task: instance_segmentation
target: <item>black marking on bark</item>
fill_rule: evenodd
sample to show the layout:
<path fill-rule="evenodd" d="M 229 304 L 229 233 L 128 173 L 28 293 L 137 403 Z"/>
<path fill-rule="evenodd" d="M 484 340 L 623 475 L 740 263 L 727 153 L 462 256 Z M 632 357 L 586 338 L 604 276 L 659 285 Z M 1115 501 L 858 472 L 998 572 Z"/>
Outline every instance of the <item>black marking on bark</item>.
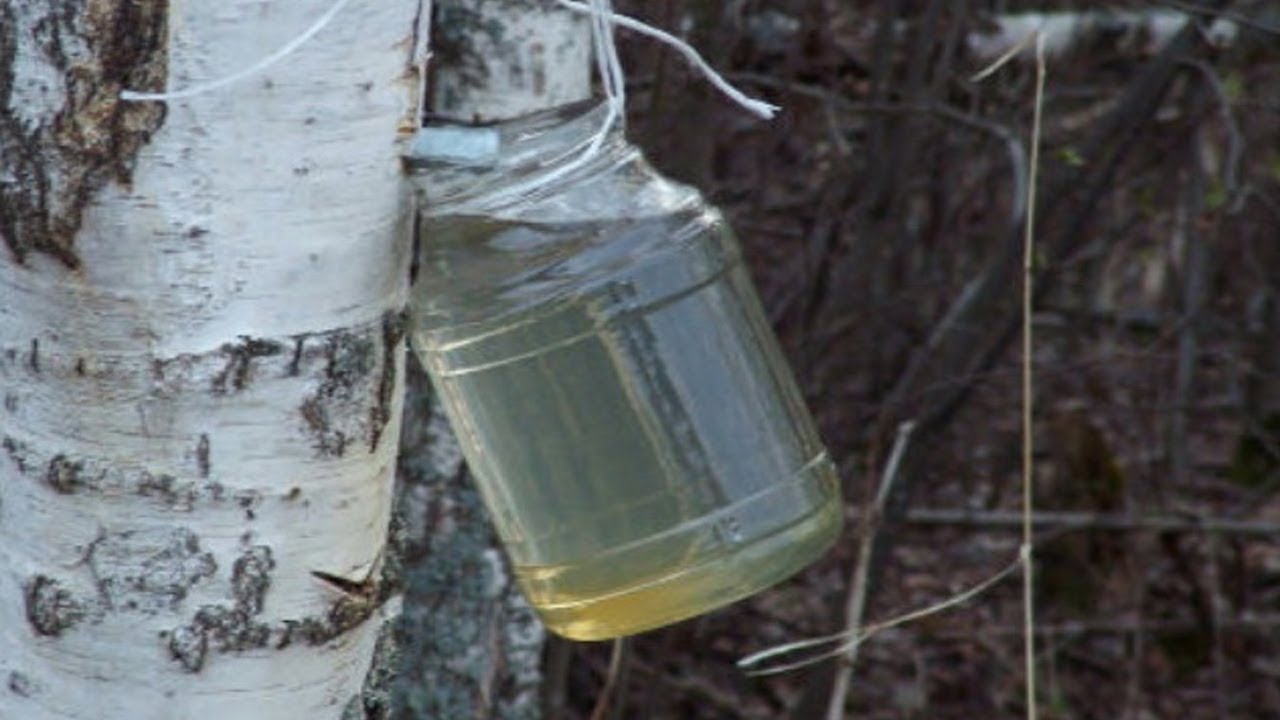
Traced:
<path fill-rule="evenodd" d="M 4 449 L 15 464 L 20 473 L 25 473 L 27 468 L 27 462 L 28 454 L 26 445 L 16 440 L 9 436 L 5 436 L 0 442 L 0 446 Z"/>
<path fill-rule="evenodd" d="M 69 460 L 65 454 L 58 454 L 51 459 L 45 472 L 45 482 L 60 494 L 71 494 L 81 489 L 85 483 L 82 478 L 83 462 Z"/>
<path fill-rule="evenodd" d="M 73 598 L 70 592 L 62 588 L 59 582 L 44 575 L 36 575 L 26 585 L 24 594 L 26 618 L 38 635 L 56 637 L 79 622 L 84 616 L 84 606 Z"/>
<path fill-rule="evenodd" d="M 199 473 L 201 478 L 208 478 L 210 473 L 210 442 L 208 434 L 201 434 L 197 445 L 196 456 Z"/>
<path fill-rule="evenodd" d="M 236 494 L 235 501 L 244 512 L 246 521 L 252 521 L 256 519 L 256 509 L 261 503 L 261 495 L 255 491 L 243 491 Z"/>
<path fill-rule="evenodd" d="M 11 413 L 16 413 L 19 404 L 18 397 L 15 393 L 6 392 L 4 398 L 4 408 Z"/>
<path fill-rule="evenodd" d="M 241 336 L 240 342 L 236 344 L 228 343 L 223 345 L 220 351 L 229 358 L 225 367 L 212 381 L 212 391 L 219 395 L 228 393 L 228 383 L 234 391 L 244 390 L 252 380 L 252 368 L 254 359 L 279 355 L 284 351 L 284 346 L 278 341 Z"/>
<path fill-rule="evenodd" d="M 7 685 L 8 689 L 14 694 L 24 698 L 29 698 L 32 694 L 32 685 L 30 680 L 23 674 L 13 670 L 9 675 Z"/>
<path fill-rule="evenodd" d="M 39 344 L 39 340 L 34 337 L 31 341 L 29 358 L 28 359 L 28 364 L 33 374 L 40 374 Z"/>
<path fill-rule="evenodd" d="M 144 470 L 138 478 L 137 487 L 137 494 L 144 497 L 159 499 L 172 509 L 188 512 L 192 511 L 200 497 L 200 492 L 194 482 L 179 482 L 175 476 L 165 473 L 153 474 Z"/>
<path fill-rule="evenodd" d="M 384 313 L 382 325 L 382 366 L 376 402 L 370 409 L 371 436 L 370 441 L 370 452 L 375 452 L 386 424 L 390 421 L 395 401 L 395 394 L 397 363 L 401 342 L 405 335 L 408 319 L 406 310 Z"/>
<path fill-rule="evenodd" d="M 304 401 L 299 410 L 316 441 L 314 447 L 322 456 L 333 457 L 341 457 L 345 450 L 345 435 L 340 431 L 330 430 L 328 413 L 321 398 L 317 396 L 313 396 Z"/>
<path fill-rule="evenodd" d="M 271 583 L 271 574 L 275 567 L 270 547 L 259 545 L 246 548 L 233 565 L 231 576 L 232 603 L 223 605 L 206 605 L 199 608 L 187 624 L 161 636 L 167 641 L 171 657 L 189 672 L 197 672 L 203 667 L 208 651 L 230 653 L 267 648 L 283 649 L 296 642 L 318 645 L 325 644 L 360 625 L 390 598 L 393 589 L 390 583 L 371 581 L 361 584 L 362 592 L 343 594 L 323 615 L 296 619 L 286 619 L 272 625 L 259 621 Z"/>
<path fill-rule="evenodd" d="M 77 357 L 74 367 L 75 374 L 80 377 L 83 377 L 87 375 L 86 360 L 82 357 Z"/>
<path fill-rule="evenodd" d="M 47 0 L 45 9 L 33 26 L 19 28 L 13 3 L 0 5 L 0 110 L 12 107 L 15 91 L 56 93 L 64 99 L 62 105 L 32 119 L 5 112 L 0 113 L 0 156 L 5 159 L 6 178 L 0 181 L 0 235 L 19 264 L 32 252 L 46 253 L 73 269 L 80 263 L 73 246 L 83 211 L 96 191 L 110 182 L 129 183 L 138 151 L 162 124 L 166 113 L 164 103 L 121 101 L 121 89 L 162 90 L 167 72 L 167 0 Z M 32 64 L 49 67 L 57 77 L 59 88 L 37 87 L 35 77 L 18 77 L 20 67 Z M 18 63 L 18 36 L 25 32 L 36 38 L 39 57 Z M 68 47 L 83 44 L 89 51 L 73 54 Z"/>
<path fill-rule="evenodd" d="M 287 369 L 287 375 L 290 377 L 297 377 L 300 373 L 300 365 L 303 355 L 304 345 L 308 335 L 299 335 L 294 337 L 294 348 L 293 355 Z"/>

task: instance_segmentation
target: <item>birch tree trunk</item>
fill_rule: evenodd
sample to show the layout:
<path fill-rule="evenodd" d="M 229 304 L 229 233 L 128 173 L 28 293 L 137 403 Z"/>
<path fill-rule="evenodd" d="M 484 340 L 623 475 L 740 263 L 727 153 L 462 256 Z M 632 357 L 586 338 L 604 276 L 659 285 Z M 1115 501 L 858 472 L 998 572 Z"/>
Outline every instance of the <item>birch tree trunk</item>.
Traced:
<path fill-rule="evenodd" d="M 336 718 L 355 705 L 389 606 L 376 584 L 362 582 L 379 562 L 387 531 L 400 416 L 407 253 L 398 140 L 414 127 L 417 0 L 353 3 L 284 61 L 241 82 L 168 103 L 120 101 L 121 89 L 179 89 L 233 73 L 301 35 L 332 1 L 214 2 L 203 0 L 3 0 L 0 11 L 0 270 L 0 717 L 17 719 Z"/>
<path fill-rule="evenodd" d="M 463 465 L 460 449 L 415 360 L 410 360 L 400 472 L 400 509 L 405 535 L 405 611 L 400 632 L 401 674 L 394 697 L 392 717 L 524 720 L 540 717 L 541 659 L 544 631 L 515 586 L 479 497 Z M 493 122 L 581 100 L 590 95 L 590 39 L 583 19 L 537 0 L 436 0 L 431 40 L 433 69 L 429 83 L 431 115 Z"/>

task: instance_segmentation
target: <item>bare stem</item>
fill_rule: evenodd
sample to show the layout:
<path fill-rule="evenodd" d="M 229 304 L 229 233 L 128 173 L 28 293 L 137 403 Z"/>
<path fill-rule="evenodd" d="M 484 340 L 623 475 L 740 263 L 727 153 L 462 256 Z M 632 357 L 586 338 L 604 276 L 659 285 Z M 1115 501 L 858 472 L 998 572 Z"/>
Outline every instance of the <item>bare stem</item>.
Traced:
<path fill-rule="evenodd" d="M 855 636 L 862 626 L 869 583 L 870 568 L 876 534 L 883 519 L 884 508 L 895 480 L 915 424 L 907 420 L 899 425 L 894 445 L 885 467 L 874 503 L 867 513 L 865 534 L 862 540 L 856 565 L 850 581 L 850 591 L 846 605 L 846 632 Z M 828 704 L 826 720 L 841 720 L 844 716 L 844 703 L 861 644 L 854 644 L 849 646 L 836 674 Z"/>
<path fill-rule="evenodd" d="M 1033 558 L 1034 524 L 1033 492 L 1034 488 L 1033 395 L 1033 306 L 1034 294 L 1036 191 L 1039 163 L 1043 100 L 1046 71 L 1044 34 L 1036 33 L 1036 82 L 1030 156 L 1030 174 L 1027 189 L 1027 212 L 1025 218 L 1024 251 L 1022 388 L 1023 392 L 1022 427 L 1023 435 L 1022 454 L 1023 494 L 1022 552 L 1023 561 L 1024 645 L 1026 718 L 1037 720 L 1035 645 L 1034 565 Z"/>

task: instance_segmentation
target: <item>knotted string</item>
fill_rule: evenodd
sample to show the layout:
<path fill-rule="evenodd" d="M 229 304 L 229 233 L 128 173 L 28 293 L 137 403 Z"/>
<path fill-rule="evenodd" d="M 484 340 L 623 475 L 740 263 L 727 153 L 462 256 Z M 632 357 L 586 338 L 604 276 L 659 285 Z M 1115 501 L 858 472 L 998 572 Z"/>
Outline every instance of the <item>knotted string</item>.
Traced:
<path fill-rule="evenodd" d="M 656 39 L 678 51 L 715 87 L 730 99 L 747 111 L 763 119 L 772 119 L 781 107 L 750 97 L 723 78 L 692 46 L 667 32 L 625 15 L 607 12 L 607 24 L 616 25 Z M 556 0 L 558 5 L 577 12 L 590 13 L 597 19 L 604 12 L 596 1 L 584 2 L 580 0 Z M 608 43 L 611 48 L 613 43 L 611 38 Z M 596 32 L 603 32 L 599 29 L 592 28 Z"/>

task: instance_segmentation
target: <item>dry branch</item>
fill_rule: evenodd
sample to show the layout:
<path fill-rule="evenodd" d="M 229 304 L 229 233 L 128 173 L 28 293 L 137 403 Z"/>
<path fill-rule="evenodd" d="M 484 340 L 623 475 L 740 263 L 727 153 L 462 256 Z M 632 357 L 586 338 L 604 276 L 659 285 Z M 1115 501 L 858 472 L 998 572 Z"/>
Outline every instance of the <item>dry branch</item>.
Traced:
<path fill-rule="evenodd" d="M 1280 538 L 1280 523 L 1222 518 L 1205 518 L 1170 516 L 1133 516 L 1114 513 L 1062 512 L 1041 511 L 1033 514 L 1034 524 L 1041 529 L 1068 530 L 1087 529 L 1092 530 L 1197 533 L 1209 533 Z M 909 509 L 903 517 L 905 523 L 918 525 L 941 525 L 975 527 L 1013 531 L 1021 528 L 1023 520 L 1021 512 L 1011 511 L 989 511 L 931 508 Z"/>

